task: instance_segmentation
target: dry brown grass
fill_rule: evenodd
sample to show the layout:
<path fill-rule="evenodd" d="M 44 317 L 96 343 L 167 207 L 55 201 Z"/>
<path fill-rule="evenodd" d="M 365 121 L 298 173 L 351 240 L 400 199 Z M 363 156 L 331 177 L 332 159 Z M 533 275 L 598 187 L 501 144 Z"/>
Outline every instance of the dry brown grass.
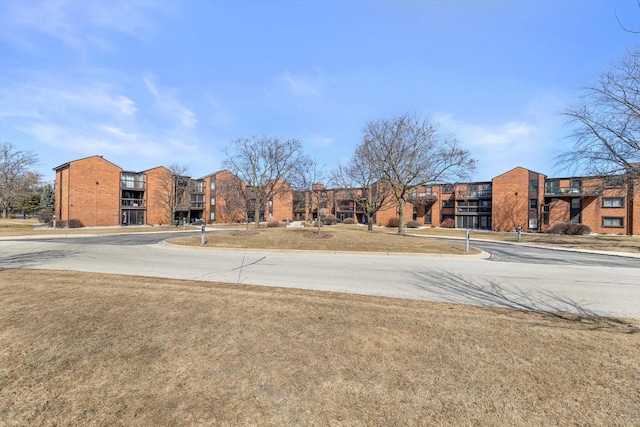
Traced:
<path fill-rule="evenodd" d="M 464 245 L 446 243 L 408 235 L 404 236 L 398 235 L 392 231 L 385 232 L 368 232 L 364 227 L 356 227 L 341 226 L 337 227 L 323 227 L 319 237 L 315 228 L 270 228 L 252 229 L 248 231 L 240 230 L 214 234 L 207 234 L 204 246 L 213 247 L 264 249 L 337 251 L 384 252 L 413 253 L 433 253 L 466 255 Z M 170 243 L 197 246 L 201 246 L 201 235 L 191 237 L 180 237 L 171 239 Z M 471 248 L 469 254 L 479 254 L 477 249 Z"/>
<path fill-rule="evenodd" d="M 131 426 L 194 425 L 323 425 L 346 426 L 435 425 L 640 425 L 640 323 L 631 321 L 561 315 L 297 290 L 69 272 L 6 270 L 0 273 L 0 425 L 122 425 Z"/>
<path fill-rule="evenodd" d="M 110 227 L 92 227 L 68 229 L 69 228 L 58 228 L 54 231 L 50 228 L 38 228 L 39 222 L 35 220 L 6 219 L 0 218 L 0 237 L 23 236 L 65 235 L 102 234 L 130 233 L 145 232 L 164 232 L 183 231 L 183 227 L 157 226 L 130 226 L 122 227 L 118 226 Z M 197 231 L 201 227 L 193 227 L 189 226 L 185 229 L 192 231 Z"/>

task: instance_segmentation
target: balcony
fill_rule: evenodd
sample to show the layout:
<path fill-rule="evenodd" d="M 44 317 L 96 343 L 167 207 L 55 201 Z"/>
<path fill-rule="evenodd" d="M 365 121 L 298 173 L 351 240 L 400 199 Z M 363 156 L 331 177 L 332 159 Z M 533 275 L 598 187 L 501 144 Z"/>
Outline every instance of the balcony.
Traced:
<path fill-rule="evenodd" d="M 579 187 L 545 187 L 545 196 L 556 197 L 593 197 L 598 196 L 603 194 L 603 186 L 581 186 Z"/>
<path fill-rule="evenodd" d="M 437 196 L 429 192 L 418 192 L 416 193 L 411 193 L 407 200 L 409 203 L 416 204 L 430 203 L 437 200 Z"/>
<path fill-rule="evenodd" d="M 134 199 L 128 198 L 124 199 L 125 198 L 121 199 L 121 206 L 124 207 L 128 207 L 137 208 L 144 207 L 144 199 Z"/>
<path fill-rule="evenodd" d="M 145 185 L 144 181 L 140 181 L 136 180 L 132 181 L 133 180 L 122 180 L 121 183 L 121 188 L 124 189 L 129 189 L 144 190 L 145 186 Z"/>
<path fill-rule="evenodd" d="M 472 191 L 460 190 L 456 192 L 456 199 L 471 199 L 488 198 L 492 198 L 492 190 L 486 190 Z"/>
<path fill-rule="evenodd" d="M 461 214 L 491 214 L 492 212 L 492 208 L 490 207 L 479 207 L 475 206 L 477 207 L 458 207 L 456 211 L 456 213 Z"/>

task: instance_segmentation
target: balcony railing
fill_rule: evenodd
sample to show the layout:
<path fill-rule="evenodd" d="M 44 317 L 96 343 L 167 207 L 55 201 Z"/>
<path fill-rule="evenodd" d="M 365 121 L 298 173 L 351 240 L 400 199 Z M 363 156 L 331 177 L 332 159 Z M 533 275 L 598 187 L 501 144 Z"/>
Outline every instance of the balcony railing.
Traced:
<path fill-rule="evenodd" d="M 144 199 L 121 199 L 121 206 L 132 207 L 144 207 Z"/>
<path fill-rule="evenodd" d="M 477 198 L 491 198 L 492 196 L 492 190 L 469 191 L 460 190 L 456 192 L 456 199 Z"/>
<path fill-rule="evenodd" d="M 580 187 L 545 187 L 545 196 L 575 196 L 577 197 L 582 196 L 597 196 L 603 194 L 603 186 L 582 186 Z"/>
<path fill-rule="evenodd" d="M 457 209 L 457 213 L 484 213 L 489 214 L 493 211 L 491 207 L 458 207 Z"/>
<path fill-rule="evenodd" d="M 135 189 L 144 190 L 145 184 L 144 186 L 144 181 L 140 181 L 122 180 L 121 183 L 121 188 L 126 189 Z"/>
<path fill-rule="evenodd" d="M 414 193 L 409 195 L 407 201 L 411 203 L 427 202 L 431 202 L 437 200 L 437 196 L 431 193 L 421 192 L 417 193 Z"/>

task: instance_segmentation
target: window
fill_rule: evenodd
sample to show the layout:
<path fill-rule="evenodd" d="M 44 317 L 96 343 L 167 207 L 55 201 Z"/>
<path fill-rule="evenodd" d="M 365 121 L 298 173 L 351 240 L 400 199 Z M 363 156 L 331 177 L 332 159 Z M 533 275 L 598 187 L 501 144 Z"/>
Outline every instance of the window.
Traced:
<path fill-rule="evenodd" d="M 211 221 L 215 221 L 215 212 L 211 212 L 210 215 L 210 219 Z"/>
<path fill-rule="evenodd" d="M 560 192 L 560 182 L 558 181 L 547 181 L 545 184 L 545 193 L 548 194 L 559 194 Z"/>
<path fill-rule="evenodd" d="M 448 184 L 443 186 L 443 193 L 449 194 L 454 192 L 454 186 L 450 184 Z"/>
<path fill-rule="evenodd" d="M 211 197 L 210 203 L 212 207 L 213 206 L 214 206 L 216 202 L 216 201 L 215 197 Z"/>
<path fill-rule="evenodd" d="M 603 199 L 602 206 L 606 208 L 611 207 L 623 207 L 624 205 L 623 198 L 621 197 L 604 197 Z"/>
<path fill-rule="evenodd" d="M 615 177 L 606 177 L 604 180 L 604 188 L 622 188 L 624 185 L 624 180 L 623 178 L 618 176 L 613 176 Z"/>
<path fill-rule="evenodd" d="M 452 200 L 445 200 L 444 199 L 442 208 L 453 208 L 454 206 L 454 201 Z"/>
<path fill-rule="evenodd" d="M 581 199 L 579 198 L 572 198 L 571 201 L 571 208 L 574 209 L 581 209 Z"/>
<path fill-rule="evenodd" d="M 537 211 L 538 206 L 538 202 L 537 199 L 530 199 L 529 204 L 529 209 Z"/>
<path fill-rule="evenodd" d="M 216 186 L 215 181 L 212 179 L 210 183 L 210 188 L 211 190 L 215 190 Z"/>
<path fill-rule="evenodd" d="M 538 180 L 536 179 L 532 179 L 530 180 L 530 184 L 529 186 L 530 190 L 537 191 L 538 189 Z"/>
<path fill-rule="evenodd" d="M 427 224 L 431 224 L 432 222 L 432 214 L 430 210 L 429 212 L 425 214 L 424 219 L 424 223 Z"/>
<path fill-rule="evenodd" d="M 529 229 L 537 229 L 538 227 L 538 219 L 536 218 L 529 218 Z"/>
<path fill-rule="evenodd" d="M 603 217 L 602 220 L 603 227 L 616 227 L 620 228 L 623 227 L 623 218 L 621 217 Z"/>

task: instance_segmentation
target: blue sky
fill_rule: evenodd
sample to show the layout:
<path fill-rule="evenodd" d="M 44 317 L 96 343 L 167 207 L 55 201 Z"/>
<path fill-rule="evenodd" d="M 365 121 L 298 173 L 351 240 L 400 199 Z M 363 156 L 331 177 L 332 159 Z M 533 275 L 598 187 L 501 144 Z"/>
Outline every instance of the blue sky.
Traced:
<path fill-rule="evenodd" d="M 487 180 L 518 165 L 555 176 L 565 173 L 553 166 L 554 153 L 570 144 L 560 111 L 577 100 L 583 87 L 623 57 L 628 47 L 640 44 L 640 35 L 623 31 L 615 16 L 627 26 L 640 31 L 640 8 L 635 0 L 435 1 L 347 1 L 67 0 L 0 0 L 0 139 L 40 155 L 39 173 L 52 180 L 52 168 L 67 161 L 98 154 L 127 170 L 138 171 L 175 162 L 188 163 L 190 176 L 199 177 L 221 168 L 222 148 L 234 138 L 262 135 L 301 139 L 308 153 L 330 167 L 350 157 L 367 121 L 409 113 L 426 116 L 440 125 L 441 132 L 453 133 L 480 163 L 473 180 Z"/>

